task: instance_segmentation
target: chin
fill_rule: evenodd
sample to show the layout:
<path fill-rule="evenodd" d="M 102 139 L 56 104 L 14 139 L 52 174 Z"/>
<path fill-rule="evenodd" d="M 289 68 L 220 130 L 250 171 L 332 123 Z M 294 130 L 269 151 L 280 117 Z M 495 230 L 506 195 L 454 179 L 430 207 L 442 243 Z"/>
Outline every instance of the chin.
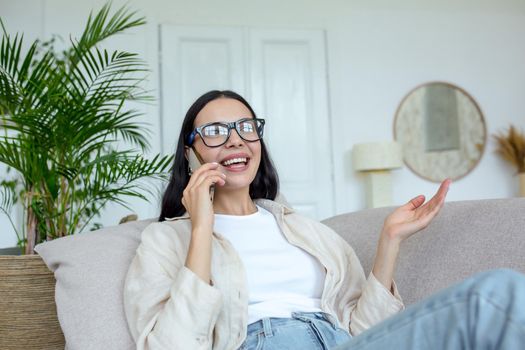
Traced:
<path fill-rule="evenodd" d="M 230 182 L 228 178 L 226 180 L 226 184 L 221 187 L 225 189 L 226 190 L 237 190 L 245 188 L 249 188 L 255 177 L 255 176 L 251 177 L 248 179 L 233 178 L 236 176 L 230 176 Z"/>
<path fill-rule="evenodd" d="M 234 182 L 232 183 L 225 183 L 227 184 L 221 187 L 225 189 L 226 190 L 238 190 L 240 189 L 247 188 L 249 189 L 251 182 L 250 183 L 244 182 L 240 183 Z"/>

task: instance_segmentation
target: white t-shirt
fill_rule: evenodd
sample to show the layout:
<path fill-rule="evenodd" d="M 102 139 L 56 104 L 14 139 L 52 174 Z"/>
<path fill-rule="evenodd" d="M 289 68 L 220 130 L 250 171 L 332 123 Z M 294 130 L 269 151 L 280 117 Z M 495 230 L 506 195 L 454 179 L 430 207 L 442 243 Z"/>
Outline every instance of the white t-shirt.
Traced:
<path fill-rule="evenodd" d="M 325 279 L 325 270 L 318 260 L 300 248 L 294 246 L 287 241 L 280 229 L 273 215 L 262 207 L 257 206 L 258 211 L 253 214 L 241 216 L 215 214 L 214 231 L 220 234 L 230 241 L 240 256 L 246 270 L 249 290 L 248 325 L 264 317 L 290 317 L 292 311 L 321 311 L 320 302 Z"/>

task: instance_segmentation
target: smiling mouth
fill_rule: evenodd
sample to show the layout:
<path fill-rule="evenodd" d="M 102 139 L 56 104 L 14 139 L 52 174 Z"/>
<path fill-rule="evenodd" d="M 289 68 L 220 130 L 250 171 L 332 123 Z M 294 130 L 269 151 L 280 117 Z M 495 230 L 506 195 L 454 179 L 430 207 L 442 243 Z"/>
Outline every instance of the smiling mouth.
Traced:
<path fill-rule="evenodd" d="M 221 162 L 221 165 L 227 169 L 232 170 L 244 170 L 247 166 L 250 160 L 250 158 L 244 157 L 237 157 L 239 158 L 234 158 Z"/>

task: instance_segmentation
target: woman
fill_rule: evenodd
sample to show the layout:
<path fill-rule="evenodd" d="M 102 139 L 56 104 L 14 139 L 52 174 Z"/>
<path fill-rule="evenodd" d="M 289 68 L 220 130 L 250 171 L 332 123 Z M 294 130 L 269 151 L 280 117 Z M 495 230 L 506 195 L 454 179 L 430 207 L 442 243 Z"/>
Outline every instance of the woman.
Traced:
<path fill-rule="evenodd" d="M 343 239 L 324 225 L 301 216 L 284 204 L 275 200 L 278 192 L 278 178 L 262 138 L 264 125 L 244 99 L 232 91 L 211 91 L 198 99 L 189 109 L 182 126 L 169 185 L 164 195 L 159 223 L 153 223 L 144 230 L 141 243 L 129 270 L 125 287 L 125 309 L 131 332 L 139 349 L 326 349 L 336 346 L 369 349 L 404 348 L 435 345 L 442 341 L 456 341 L 455 346 L 481 340 L 471 331 L 477 326 L 465 323 L 470 314 L 495 321 L 495 311 L 487 307 L 476 309 L 476 295 L 493 295 L 494 290 L 520 279 L 516 273 L 493 273 L 469 280 L 451 291 L 410 309 L 377 326 L 372 327 L 405 308 L 392 279 L 401 241 L 430 224 L 443 205 L 451 181 L 445 180 L 433 198 L 426 203 L 424 196 L 418 196 L 396 210 L 386 219 L 380 236 L 373 270 L 367 279 L 354 252 Z M 187 163 L 192 150 L 199 154 L 204 164 L 195 170 Z M 521 319 L 504 320 L 498 323 L 504 329 L 520 324 L 523 337 L 525 321 Z M 516 309 L 511 300 L 502 298 L 507 311 Z M 428 325 L 442 333 L 421 331 Z M 501 333 L 492 332 L 495 339 L 501 339 Z M 505 287 L 504 294 L 518 287 Z M 209 194 L 214 187 L 213 201 Z"/>

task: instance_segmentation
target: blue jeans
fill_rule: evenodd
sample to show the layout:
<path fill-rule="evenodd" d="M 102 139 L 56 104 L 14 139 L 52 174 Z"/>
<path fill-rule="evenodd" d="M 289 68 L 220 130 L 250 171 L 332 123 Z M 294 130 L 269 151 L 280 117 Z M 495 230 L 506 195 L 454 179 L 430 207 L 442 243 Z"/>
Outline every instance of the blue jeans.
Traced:
<path fill-rule="evenodd" d="M 278 328 L 291 323 L 293 319 L 275 319 L 280 320 L 273 334 L 286 339 L 279 339 L 275 346 L 268 339 L 265 332 L 255 332 L 258 337 L 249 337 L 241 349 L 271 350 L 276 349 L 327 349 L 346 350 L 423 349 L 427 350 L 440 349 L 525 349 L 525 276 L 514 271 L 505 269 L 480 273 L 425 300 L 386 320 L 355 337 L 351 338 L 345 330 L 327 332 L 327 334 L 345 334 L 348 340 L 338 337 L 325 343 L 316 340 L 324 337 L 326 333 L 312 337 L 312 330 L 306 326 L 290 328 L 290 332 L 279 332 Z M 248 330 L 260 329 L 259 322 L 249 325 Z M 300 332 L 310 336 L 314 341 L 308 345 L 302 341 L 308 337 Z M 331 325 L 326 319 L 325 324 Z"/>
<path fill-rule="evenodd" d="M 307 349 L 314 349 L 327 350 L 352 338 L 347 331 L 339 328 L 329 320 L 329 316 L 322 312 L 293 312 L 291 318 L 264 318 L 249 325 L 246 340 L 238 350 L 260 350 L 275 349 L 284 350 Z"/>

